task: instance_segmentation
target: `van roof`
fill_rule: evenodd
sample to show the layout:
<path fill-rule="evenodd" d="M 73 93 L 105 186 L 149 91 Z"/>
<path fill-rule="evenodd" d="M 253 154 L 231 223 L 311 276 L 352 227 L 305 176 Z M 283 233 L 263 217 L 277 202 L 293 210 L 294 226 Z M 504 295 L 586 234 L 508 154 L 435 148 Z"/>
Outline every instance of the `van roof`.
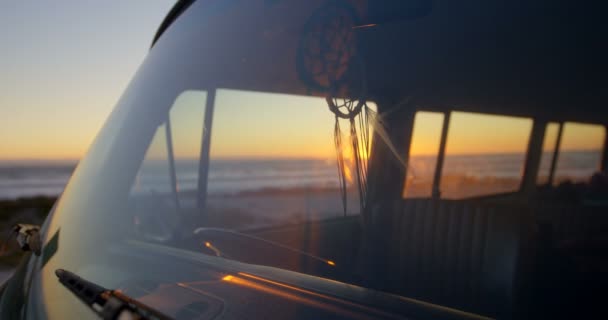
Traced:
<path fill-rule="evenodd" d="M 504 0 L 491 2 L 435 0 L 430 15 L 417 19 L 380 25 L 372 30 L 362 29 L 360 35 L 366 46 L 365 57 L 369 74 L 367 80 L 372 91 L 377 88 L 376 95 L 390 95 L 395 101 L 411 95 L 417 105 L 440 111 L 457 110 L 535 117 L 553 121 L 576 121 L 608 124 L 608 61 L 608 47 L 605 43 L 608 27 L 600 4 L 588 3 L 583 5 L 573 1 L 546 0 L 542 1 Z M 169 27 L 195 0 L 182 0 L 177 2 L 161 24 L 154 38 L 153 45 Z"/>

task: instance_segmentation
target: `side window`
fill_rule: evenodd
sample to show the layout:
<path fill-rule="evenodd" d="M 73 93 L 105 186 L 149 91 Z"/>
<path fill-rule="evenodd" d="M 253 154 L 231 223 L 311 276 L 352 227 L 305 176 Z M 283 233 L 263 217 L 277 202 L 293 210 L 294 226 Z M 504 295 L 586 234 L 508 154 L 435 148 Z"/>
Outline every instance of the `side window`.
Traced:
<path fill-rule="evenodd" d="M 132 186 L 129 198 L 132 207 L 130 211 L 133 221 L 135 232 L 138 236 L 159 241 L 166 241 L 172 237 L 172 228 L 177 225 L 178 210 L 179 206 L 173 187 L 169 153 L 167 136 L 168 128 L 165 122 L 158 127 L 144 157 Z"/>
<path fill-rule="evenodd" d="M 166 124 L 163 124 L 158 127 L 148 148 L 143 161 L 141 164 L 134 182 L 131 188 L 131 195 L 158 194 L 168 194 L 172 191 L 171 186 L 169 160 L 167 148 L 166 129 Z"/>
<path fill-rule="evenodd" d="M 203 133 L 205 110 L 205 105 L 207 98 L 207 93 L 203 91 L 186 91 L 179 95 L 169 112 L 174 163 L 176 176 L 176 188 L 181 208 L 193 208 L 197 205 L 195 193 L 198 189 L 199 169 L 199 162 L 201 150 Z"/>
<path fill-rule="evenodd" d="M 441 198 L 457 199 L 515 191 L 519 189 L 532 123 L 532 119 L 461 112 L 452 112 L 450 121 L 440 187 Z"/>
<path fill-rule="evenodd" d="M 149 145 L 134 182 L 131 188 L 130 197 L 135 233 L 144 238 L 159 241 L 166 241 L 172 238 L 175 229 L 183 218 L 185 209 L 196 209 L 198 168 L 203 130 L 205 101 L 206 97 L 205 92 L 186 91 L 179 95 L 174 102 L 166 118 L 158 127 Z"/>
<path fill-rule="evenodd" d="M 176 98 L 166 118 L 159 126 L 148 148 L 131 189 L 131 198 L 135 208 L 135 214 L 140 224 L 154 225 L 154 220 L 178 216 L 203 215 L 207 220 L 207 225 L 235 228 L 246 228 L 319 220 L 344 215 L 336 156 L 334 133 L 335 117 L 329 110 L 325 98 L 221 89 L 216 89 L 212 119 L 206 119 L 207 92 L 188 90 Z M 347 191 L 347 215 L 360 214 L 360 203 L 354 155 L 350 138 L 350 122 L 340 119 Z M 199 176 L 204 137 L 210 137 L 210 160 L 203 176 Z M 359 118 L 356 119 L 361 151 L 366 138 L 371 146 L 372 129 L 370 125 L 365 136 L 361 134 Z M 166 230 L 160 230 L 153 236 L 160 239 L 168 237 Z M 368 153 L 362 152 L 364 160 L 361 170 L 365 170 Z M 372 103 L 368 103 L 372 119 L 376 109 Z M 162 212 L 156 216 L 148 218 L 146 212 Z M 205 185 L 205 190 L 198 190 L 201 183 Z M 205 123 L 212 124 L 211 128 L 205 128 Z M 204 209 L 198 206 L 204 202 Z"/>
<path fill-rule="evenodd" d="M 343 216 L 344 212 L 339 184 L 334 137 L 335 116 L 328 110 L 326 99 L 316 97 L 221 89 L 217 93 L 211 138 L 211 156 L 207 203 L 207 215 L 210 225 L 248 228 L 273 225 L 283 225 Z M 340 120 L 347 185 L 347 215 L 360 214 L 360 207 L 352 148 L 348 135 L 350 124 L 345 120 Z"/>
<path fill-rule="evenodd" d="M 195 207 L 196 192 L 198 184 L 198 169 L 203 129 L 206 93 L 198 91 L 185 91 L 177 97 L 169 112 L 167 119 L 159 126 L 150 144 L 140 167 L 131 191 L 132 196 L 139 196 L 152 195 L 165 199 L 166 204 L 178 208 Z"/>
<path fill-rule="evenodd" d="M 588 182 L 591 176 L 600 169 L 602 153 L 606 136 L 606 128 L 600 125 L 596 125 L 567 122 L 564 124 L 553 184 L 556 185 L 568 181 L 575 183 L 584 182 Z"/>
<path fill-rule="evenodd" d="M 443 113 L 419 111 L 415 116 L 411 143 L 409 153 L 409 159 L 403 193 L 403 198 L 414 198 L 418 197 L 427 198 L 432 196 L 432 189 L 434 176 L 440 144 L 441 134 L 444 118 Z"/>
<path fill-rule="evenodd" d="M 542 148 L 542 152 L 538 174 L 537 179 L 537 185 L 543 185 L 548 183 L 549 177 L 551 170 L 552 160 L 554 155 L 559 132 L 559 123 L 550 122 L 546 126 Z"/>

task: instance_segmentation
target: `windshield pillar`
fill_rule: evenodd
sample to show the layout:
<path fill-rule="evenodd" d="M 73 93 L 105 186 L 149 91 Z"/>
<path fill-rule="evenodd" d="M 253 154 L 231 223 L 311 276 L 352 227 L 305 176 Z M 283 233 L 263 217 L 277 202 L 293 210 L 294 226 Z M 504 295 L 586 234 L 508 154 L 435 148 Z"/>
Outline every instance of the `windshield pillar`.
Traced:
<path fill-rule="evenodd" d="M 558 159 L 561 142 L 563 131 L 564 124 L 560 121 L 558 131 L 553 154 L 551 164 L 549 176 L 547 181 L 547 185 L 549 186 L 553 185 L 553 182 Z"/>
<path fill-rule="evenodd" d="M 390 109 L 387 111 L 386 105 L 394 105 L 389 102 L 383 106 L 378 102 L 379 111 L 378 116 L 380 120 L 377 125 L 382 125 L 387 135 L 382 134 L 375 129 L 373 139 L 375 145 L 369 170 L 370 172 L 368 181 L 369 195 L 368 205 L 392 199 L 396 199 L 401 197 L 403 190 L 408 161 L 415 110 L 411 105 Z"/>
<path fill-rule="evenodd" d="M 178 192 L 177 187 L 177 178 L 176 174 L 175 161 L 173 147 L 172 131 L 171 126 L 170 116 L 168 114 L 165 129 L 167 149 L 167 152 L 171 183 L 171 190 L 175 204 L 176 208 L 180 209 L 179 208 L 179 201 L 177 193 Z"/>
<path fill-rule="evenodd" d="M 445 157 L 445 152 L 446 146 L 449 127 L 451 112 L 445 112 L 443 122 L 439 149 L 433 181 L 432 192 L 432 198 L 436 199 L 440 198 L 440 185 L 443 165 Z"/>
<path fill-rule="evenodd" d="M 198 204 L 198 208 L 204 209 L 206 204 L 208 180 L 210 155 L 211 134 L 212 130 L 213 117 L 216 93 L 216 89 L 209 89 L 207 95 L 202 134 L 201 150 L 199 164 L 198 194 L 197 198 Z M 202 209 L 201 213 L 205 211 Z"/>
<path fill-rule="evenodd" d="M 536 189 L 536 184 L 541 161 L 544 137 L 547 124 L 546 120 L 536 118 L 538 119 L 534 119 L 528 145 L 524 166 L 524 171 L 520 190 L 525 193 L 534 192 Z"/>

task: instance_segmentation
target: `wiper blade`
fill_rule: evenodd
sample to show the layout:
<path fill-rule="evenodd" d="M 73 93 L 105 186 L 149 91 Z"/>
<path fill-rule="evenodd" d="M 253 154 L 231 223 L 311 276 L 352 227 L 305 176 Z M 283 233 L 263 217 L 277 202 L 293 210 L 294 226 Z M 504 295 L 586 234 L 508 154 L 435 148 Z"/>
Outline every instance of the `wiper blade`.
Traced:
<path fill-rule="evenodd" d="M 110 290 L 96 284 L 83 279 L 73 273 L 63 269 L 57 269 L 55 272 L 60 282 L 89 307 L 102 319 L 107 320 L 169 320 L 173 319 L 136 300 L 116 290 Z"/>

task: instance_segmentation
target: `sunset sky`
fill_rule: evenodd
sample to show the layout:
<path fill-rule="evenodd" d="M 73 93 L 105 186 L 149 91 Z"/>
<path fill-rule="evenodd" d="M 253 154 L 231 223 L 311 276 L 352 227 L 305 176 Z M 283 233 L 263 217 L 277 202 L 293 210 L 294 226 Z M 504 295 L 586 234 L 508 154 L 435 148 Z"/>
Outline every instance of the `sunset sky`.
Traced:
<path fill-rule="evenodd" d="M 448 130 L 448 137 L 445 154 L 518 153 L 526 152 L 532 125 L 532 119 L 459 112 L 453 112 Z M 410 151 L 411 155 L 433 155 L 438 153 L 443 119 L 442 113 L 420 111 L 416 116 L 412 144 Z M 561 150 L 601 150 L 606 135 L 604 127 L 597 125 L 574 123 L 565 123 L 561 145 Z M 543 147 L 543 151 L 553 151 L 557 137 L 558 123 L 551 123 L 547 126 Z"/>
<path fill-rule="evenodd" d="M 82 156 L 118 99 L 128 82 L 148 51 L 153 36 L 160 23 L 175 1 L 169 0 L 122 1 L 63 0 L 59 1 L 0 1 L 0 159 L 77 159 Z"/>
<path fill-rule="evenodd" d="M 170 0 L 149 1 L 110 1 L 101 3 L 90 1 L 3 1 L 0 5 L 0 51 L 0 159 L 79 159 L 84 153 L 147 52 L 154 32 L 174 2 Z M 226 90 L 218 92 L 214 122 L 212 153 L 219 156 L 322 157 L 334 155 L 332 133 L 334 121 L 322 99 L 318 98 L 232 92 Z M 453 113 L 447 144 L 447 154 L 522 152 L 526 150 L 532 122 L 528 119 Z M 200 144 L 202 117 L 192 117 L 191 112 L 202 114 L 206 93 L 190 92 L 179 97 L 172 112 L 176 156 L 197 155 Z M 435 154 L 438 149 L 442 118 L 441 114 L 421 113 L 417 118 L 411 154 Z M 605 131 L 600 127 L 593 128 L 570 125 L 565 128 L 563 149 L 594 149 L 600 147 Z M 263 111 L 264 117 L 254 117 Z"/>
<path fill-rule="evenodd" d="M 333 134 L 335 121 L 324 98 L 259 92 L 219 89 L 216 95 L 211 148 L 211 156 L 215 158 L 323 158 L 327 159 L 335 157 Z M 200 150 L 205 101 L 207 96 L 205 91 L 185 91 L 176 98 L 170 112 L 174 153 L 177 158 L 197 158 L 200 154 Z M 165 157 L 165 127 L 160 127 L 149 150 L 149 155 L 153 157 Z M 345 135 L 349 127 L 347 122 L 343 120 L 342 124 Z"/>

